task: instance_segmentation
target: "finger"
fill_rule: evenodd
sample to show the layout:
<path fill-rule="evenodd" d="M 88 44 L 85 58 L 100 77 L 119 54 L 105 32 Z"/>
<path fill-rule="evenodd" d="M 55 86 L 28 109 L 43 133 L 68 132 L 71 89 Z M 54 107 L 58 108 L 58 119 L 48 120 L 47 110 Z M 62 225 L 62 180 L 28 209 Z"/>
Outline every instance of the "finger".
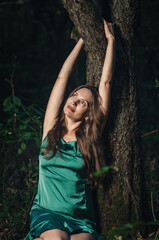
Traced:
<path fill-rule="evenodd" d="M 102 18 L 104 23 L 106 24 L 110 23 L 107 21 L 103 18 Z"/>
<path fill-rule="evenodd" d="M 105 21 L 104 19 L 104 24 L 107 25 L 106 19 Z"/>
<path fill-rule="evenodd" d="M 108 27 L 109 25 L 109 21 L 108 23 L 105 19 L 104 25 Z"/>

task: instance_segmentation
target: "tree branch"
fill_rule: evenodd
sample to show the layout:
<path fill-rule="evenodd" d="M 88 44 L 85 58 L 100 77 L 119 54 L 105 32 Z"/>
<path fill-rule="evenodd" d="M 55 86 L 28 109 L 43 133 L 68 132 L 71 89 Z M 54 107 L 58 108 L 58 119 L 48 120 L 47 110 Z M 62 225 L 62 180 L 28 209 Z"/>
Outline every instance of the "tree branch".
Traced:
<path fill-rule="evenodd" d="M 10 84 L 12 93 L 12 97 L 16 96 L 15 95 L 15 91 L 13 82 L 14 72 L 15 74 L 16 60 L 16 55 L 15 57 L 13 67 L 13 69 L 12 73 L 10 77 L 10 80 L 6 79 L 4 80 L 6 81 Z M 14 114 L 14 130 L 15 128 L 16 120 L 17 114 L 16 116 L 16 111 Z M 16 105 L 13 99 L 13 104 L 15 110 L 16 107 Z"/>
<path fill-rule="evenodd" d="M 142 139 L 143 138 L 152 134 L 157 133 L 159 132 L 159 129 L 155 129 L 157 130 L 153 130 L 147 133 L 142 135 Z"/>
<path fill-rule="evenodd" d="M 87 1 L 80 0 L 80 1 L 69 0 L 65 1 L 66 0 L 61 0 L 64 6 L 68 12 L 70 18 L 74 24 L 81 37 L 82 37 L 86 44 L 86 51 L 91 51 L 96 52 L 102 51 L 104 50 L 102 49 L 106 47 L 106 42 L 104 32 L 103 21 L 101 17 L 96 13 L 94 6 L 91 2 Z"/>

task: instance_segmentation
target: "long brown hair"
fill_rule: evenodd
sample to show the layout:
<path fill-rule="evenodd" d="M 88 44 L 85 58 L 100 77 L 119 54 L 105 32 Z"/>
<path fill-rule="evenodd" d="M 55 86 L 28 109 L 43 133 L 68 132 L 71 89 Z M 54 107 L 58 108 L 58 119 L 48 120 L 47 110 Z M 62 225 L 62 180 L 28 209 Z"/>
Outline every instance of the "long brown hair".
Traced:
<path fill-rule="evenodd" d="M 86 88 L 90 90 L 92 94 L 93 98 L 93 102 L 89 104 L 88 115 L 88 121 L 83 121 L 78 129 L 75 134 L 76 134 L 77 142 L 83 158 L 85 166 L 85 175 L 88 182 L 96 185 L 96 180 L 94 176 L 94 172 L 98 171 L 100 169 L 104 166 L 104 157 L 101 138 L 101 124 L 103 120 L 103 114 L 100 107 L 100 99 L 99 94 L 96 88 L 88 85 L 82 85 L 73 90 L 69 97 L 73 95 L 77 91 L 82 88 Z M 48 144 L 44 151 L 41 153 L 44 155 L 49 153 L 49 158 L 53 157 L 59 150 L 60 153 L 61 140 L 63 133 L 67 130 L 65 124 L 65 116 L 62 110 L 57 118 L 53 128 L 49 131 L 47 136 Z"/>

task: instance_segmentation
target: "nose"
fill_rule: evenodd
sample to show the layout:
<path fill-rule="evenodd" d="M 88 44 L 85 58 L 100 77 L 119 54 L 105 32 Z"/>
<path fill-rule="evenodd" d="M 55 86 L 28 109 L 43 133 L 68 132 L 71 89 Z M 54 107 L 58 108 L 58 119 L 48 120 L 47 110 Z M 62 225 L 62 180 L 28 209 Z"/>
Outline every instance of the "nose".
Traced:
<path fill-rule="evenodd" d="M 76 100 L 73 100 L 73 101 L 72 105 L 75 106 L 77 106 L 77 104 Z"/>

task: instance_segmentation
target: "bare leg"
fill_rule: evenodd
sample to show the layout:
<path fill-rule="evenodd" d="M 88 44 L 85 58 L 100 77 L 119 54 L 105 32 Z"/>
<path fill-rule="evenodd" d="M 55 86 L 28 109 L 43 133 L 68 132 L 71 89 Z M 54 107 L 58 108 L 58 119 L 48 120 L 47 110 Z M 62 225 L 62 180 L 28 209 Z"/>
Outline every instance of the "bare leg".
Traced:
<path fill-rule="evenodd" d="M 88 233 L 78 233 L 80 234 L 75 234 L 71 235 L 71 239 L 69 240 L 96 240 L 94 236 L 92 234 Z"/>
<path fill-rule="evenodd" d="M 33 239 L 36 240 L 42 240 L 42 238 L 35 238 L 37 239 Z"/>
<path fill-rule="evenodd" d="M 65 231 L 57 229 L 52 229 L 54 230 L 48 230 L 44 232 L 41 234 L 39 239 L 46 240 L 54 240 L 52 239 L 57 240 L 70 240 L 69 236 L 68 235 Z"/>

